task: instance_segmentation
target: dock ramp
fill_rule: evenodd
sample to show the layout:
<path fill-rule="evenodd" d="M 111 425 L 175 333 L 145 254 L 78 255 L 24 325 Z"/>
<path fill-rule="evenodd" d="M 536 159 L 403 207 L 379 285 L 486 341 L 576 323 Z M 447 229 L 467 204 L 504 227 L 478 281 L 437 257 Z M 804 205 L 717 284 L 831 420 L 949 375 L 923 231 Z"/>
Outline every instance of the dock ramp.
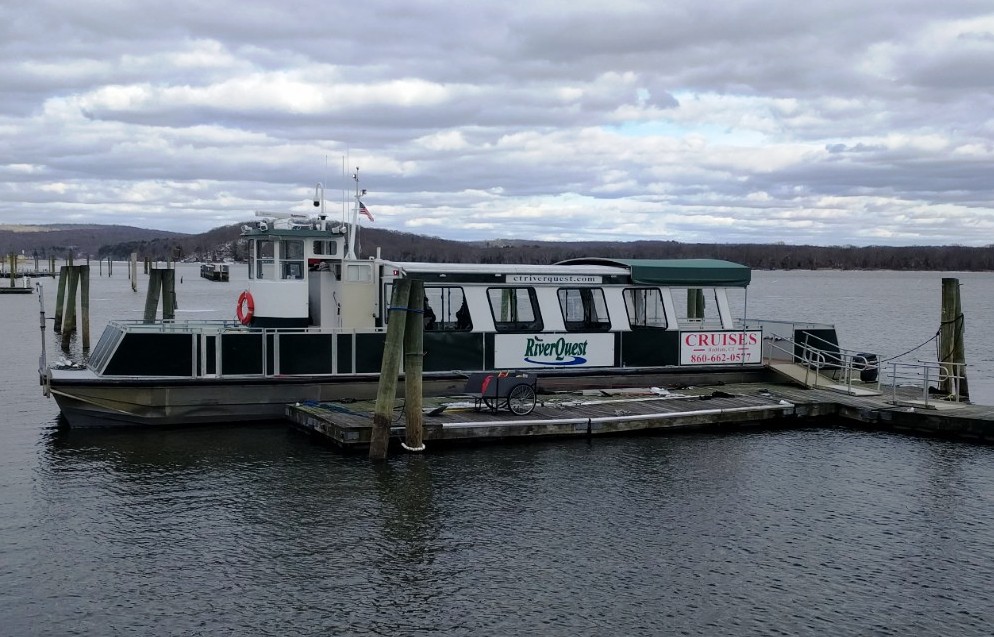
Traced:
<path fill-rule="evenodd" d="M 853 396 L 876 396 L 883 394 L 876 385 L 868 386 L 855 386 L 851 383 L 842 383 L 807 366 L 791 362 L 773 361 L 767 361 L 766 366 L 770 369 L 786 379 L 806 387 L 835 391 Z"/>

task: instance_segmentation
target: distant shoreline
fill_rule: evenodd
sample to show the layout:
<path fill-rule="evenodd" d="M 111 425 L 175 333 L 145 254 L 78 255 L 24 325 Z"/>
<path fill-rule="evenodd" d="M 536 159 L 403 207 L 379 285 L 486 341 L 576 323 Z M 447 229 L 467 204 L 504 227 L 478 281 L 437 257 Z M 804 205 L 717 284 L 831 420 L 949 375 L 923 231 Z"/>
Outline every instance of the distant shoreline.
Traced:
<path fill-rule="evenodd" d="M 791 245 L 780 242 L 768 244 L 697 244 L 648 240 L 621 242 L 591 241 L 569 242 L 542 242 L 521 240 L 459 241 L 376 228 L 364 228 L 362 234 L 362 256 L 374 255 L 378 248 L 385 258 L 403 261 L 504 263 L 552 263 L 571 258 L 590 256 L 621 259 L 719 258 L 743 264 L 757 270 L 936 271 L 994 272 L 994 245 L 979 247 L 955 246 L 830 246 Z M 46 225 L 0 224 L 0 255 L 19 254 L 29 258 L 64 260 L 70 253 L 80 258 L 126 260 L 135 251 L 142 260 L 242 261 L 241 224 L 219 227 L 204 233 L 192 235 L 124 226 L 56 224 Z"/>

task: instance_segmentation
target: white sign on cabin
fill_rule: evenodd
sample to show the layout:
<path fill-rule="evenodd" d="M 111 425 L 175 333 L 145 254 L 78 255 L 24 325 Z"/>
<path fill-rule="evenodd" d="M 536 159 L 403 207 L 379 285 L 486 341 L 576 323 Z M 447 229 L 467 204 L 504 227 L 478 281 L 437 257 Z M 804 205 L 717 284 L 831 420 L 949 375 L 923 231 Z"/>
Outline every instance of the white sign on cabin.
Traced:
<path fill-rule="evenodd" d="M 681 333 L 680 365 L 719 365 L 761 362 L 762 346 L 762 330 L 748 330 L 746 331 L 687 331 Z"/>
<path fill-rule="evenodd" d="M 520 275 L 514 274 L 508 274 L 505 279 L 506 283 L 534 285 L 555 284 L 561 285 L 570 284 L 602 284 L 602 276 L 588 275 L 527 274 Z"/>
<path fill-rule="evenodd" d="M 496 368 L 514 369 L 532 367 L 605 367 L 614 365 L 614 334 L 566 334 L 495 334 L 495 344 L 494 363 Z"/>

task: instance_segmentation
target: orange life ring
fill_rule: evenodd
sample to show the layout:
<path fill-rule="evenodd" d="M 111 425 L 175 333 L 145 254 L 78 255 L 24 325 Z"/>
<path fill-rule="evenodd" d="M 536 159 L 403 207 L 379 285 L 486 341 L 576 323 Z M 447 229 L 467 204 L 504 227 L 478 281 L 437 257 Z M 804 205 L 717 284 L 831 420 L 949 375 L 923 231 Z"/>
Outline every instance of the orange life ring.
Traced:
<path fill-rule="evenodd" d="M 238 320 L 244 325 L 250 325 L 254 312 L 254 300 L 251 294 L 248 290 L 244 290 L 241 294 L 238 299 L 236 311 Z"/>

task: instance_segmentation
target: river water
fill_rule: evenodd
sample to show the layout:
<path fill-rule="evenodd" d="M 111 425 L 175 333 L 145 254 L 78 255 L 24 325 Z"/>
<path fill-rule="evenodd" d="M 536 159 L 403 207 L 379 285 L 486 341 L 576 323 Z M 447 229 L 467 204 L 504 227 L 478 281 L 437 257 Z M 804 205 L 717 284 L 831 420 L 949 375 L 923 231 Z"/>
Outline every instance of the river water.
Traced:
<path fill-rule="evenodd" d="M 0 322 L 4 330 L 0 374 L 0 635 L 617 635 L 990 635 L 994 612 L 994 447 L 853 431 L 831 426 L 783 432 L 654 436 L 477 447 L 393 458 L 380 466 L 317 445 L 281 425 L 165 431 L 59 432 L 56 404 L 42 395 L 35 376 L 40 344 L 37 296 L 0 296 Z M 881 272 L 756 272 L 748 300 L 749 316 L 836 322 L 844 346 L 891 356 L 929 340 L 938 328 L 941 274 Z M 971 389 L 976 402 L 994 403 L 994 328 L 983 323 L 994 302 L 994 285 L 987 274 L 960 273 L 963 295 Z M 180 265 L 179 318 L 232 317 L 243 268 L 236 267 L 232 284 L 203 281 L 194 266 Z M 92 273 L 94 342 L 108 317 L 141 317 L 145 282 L 133 293 L 119 263 L 112 278 Z M 47 279 L 44 292 L 49 312 L 54 308 L 55 283 Z M 55 344 L 48 326 L 50 358 Z"/>

